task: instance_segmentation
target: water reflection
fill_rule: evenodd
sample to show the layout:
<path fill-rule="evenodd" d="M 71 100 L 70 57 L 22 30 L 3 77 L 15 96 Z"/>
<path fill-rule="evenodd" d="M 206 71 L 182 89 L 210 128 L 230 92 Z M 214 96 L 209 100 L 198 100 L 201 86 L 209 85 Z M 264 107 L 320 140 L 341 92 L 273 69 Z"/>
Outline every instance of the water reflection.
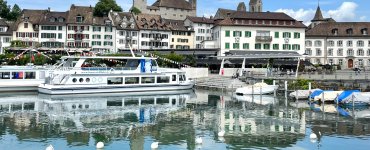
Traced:
<path fill-rule="evenodd" d="M 93 149 L 96 142 L 102 141 L 107 145 L 107 149 L 149 149 L 152 141 L 160 141 L 160 149 L 213 149 L 274 148 L 305 147 L 309 149 L 316 148 L 316 145 L 306 144 L 308 136 L 311 132 L 318 134 L 319 130 L 323 135 L 318 137 L 318 141 L 324 144 L 322 136 L 328 136 L 337 137 L 337 135 L 368 139 L 370 131 L 368 120 L 368 108 L 360 109 L 341 109 L 333 105 L 321 105 L 309 104 L 305 101 L 289 102 L 282 98 L 277 98 L 270 96 L 238 96 L 225 93 L 199 90 L 187 90 L 174 92 L 158 93 L 133 93 L 129 95 L 115 94 L 54 96 L 29 93 L 22 95 L 2 95 L 0 102 L 0 143 L 10 142 L 4 148 L 31 149 L 43 149 L 48 143 L 57 144 L 58 149 Z M 203 138 L 203 144 L 197 146 L 194 139 L 199 136 Z M 219 131 L 225 131 L 224 137 L 216 136 Z M 348 112 L 348 116 L 341 115 L 341 111 Z M 12 142 L 12 135 L 18 142 Z"/>

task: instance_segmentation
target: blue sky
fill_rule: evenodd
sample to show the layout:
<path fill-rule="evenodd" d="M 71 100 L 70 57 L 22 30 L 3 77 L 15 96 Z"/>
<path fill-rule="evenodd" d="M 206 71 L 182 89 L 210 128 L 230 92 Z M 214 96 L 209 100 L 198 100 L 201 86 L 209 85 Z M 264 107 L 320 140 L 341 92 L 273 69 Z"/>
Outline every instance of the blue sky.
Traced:
<path fill-rule="evenodd" d="M 332 17 L 338 21 L 370 21 L 370 9 L 367 8 L 370 6 L 370 0 L 321 0 L 320 5 L 324 15 L 324 17 Z M 309 20 L 311 20 L 315 12 L 317 5 L 317 0 L 263 0 L 264 6 L 264 11 L 277 11 L 284 12 L 298 20 L 304 21 L 305 23 L 309 23 Z M 63 11 L 68 10 L 71 4 L 82 5 L 94 5 L 99 0 L 8 0 L 8 4 L 12 5 L 16 3 L 22 8 L 35 9 L 47 9 L 49 6 L 52 10 L 59 11 Z M 246 3 L 247 7 L 248 7 L 249 0 L 198 0 L 198 16 L 207 16 L 214 15 L 218 8 L 236 9 L 238 3 L 242 1 Z M 132 0 L 116 0 L 119 5 L 125 10 L 128 10 L 132 4 Z M 152 4 L 155 0 L 148 0 L 148 4 Z"/>

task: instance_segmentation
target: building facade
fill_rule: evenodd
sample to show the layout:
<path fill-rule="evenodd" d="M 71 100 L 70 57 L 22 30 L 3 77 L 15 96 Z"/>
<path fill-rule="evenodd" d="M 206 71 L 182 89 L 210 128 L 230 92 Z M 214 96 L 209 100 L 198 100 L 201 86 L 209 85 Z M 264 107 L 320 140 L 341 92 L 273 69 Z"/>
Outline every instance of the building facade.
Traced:
<path fill-rule="evenodd" d="M 41 48 L 41 49 L 48 50 L 64 49 L 65 45 L 67 28 L 66 23 L 67 13 L 65 12 L 51 12 L 49 9 L 48 11 L 44 13 L 45 14 L 41 17 L 39 28 L 39 34 L 38 36 Z"/>
<path fill-rule="evenodd" d="M 3 54 L 4 53 L 4 49 L 8 47 L 10 47 L 12 39 L 12 29 L 9 27 L 14 24 L 8 23 L 4 20 L 6 19 L 0 19 L 0 54 Z"/>
<path fill-rule="evenodd" d="M 116 38 L 115 40 L 117 51 L 124 50 L 129 50 L 130 48 L 137 49 L 139 48 L 139 31 L 135 22 L 134 16 L 130 13 L 126 12 L 110 12 L 109 17 L 113 22 L 113 23 L 116 27 Z"/>
<path fill-rule="evenodd" d="M 212 36 L 213 32 L 213 27 L 214 23 L 213 19 L 209 18 L 201 17 L 194 17 L 188 16 L 184 21 L 184 23 L 185 27 L 189 28 L 193 30 L 194 30 L 195 35 L 194 36 L 194 40 L 193 38 L 194 43 L 193 47 L 198 49 L 203 48 L 205 47 L 203 46 L 202 45 L 203 41 L 209 41 L 213 40 Z"/>
<path fill-rule="evenodd" d="M 268 50 L 275 51 L 279 50 L 284 51 L 296 51 L 302 54 L 304 53 L 305 33 L 306 26 L 301 22 L 294 19 L 284 13 L 266 12 L 257 12 L 237 11 L 222 9 L 218 9 L 220 10 L 216 13 L 215 24 L 213 28 L 213 41 L 205 42 L 206 48 L 211 48 L 208 46 L 213 46 L 220 49 L 219 55 L 223 55 L 231 50 Z"/>
<path fill-rule="evenodd" d="M 167 25 L 161 17 L 160 15 L 144 14 L 139 14 L 134 17 L 139 30 L 139 49 L 167 49 L 170 47 L 171 35 L 172 32 L 170 26 Z"/>
<path fill-rule="evenodd" d="M 170 49 L 193 49 L 194 47 L 194 30 L 191 29 L 193 28 L 185 27 L 184 25 L 184 21 L 175 20 L 171 20 L 167 19 L 166 21 L 165 19 L 166 25 L 170 27 L 171 31 L 171 38 L 170 45 Z"/>
<path fill-rule="evenodd" d="M 91 51 L 97 53 L 116 53 L 116 41 L 115 43 L 116 37 L 116 28 L 113 24 L 112 20 L 111 20 L 107 17 L 93 17 L 91 36 Z"/>
<path fill-rule="evenodd" d="M 133 6 L 139 9 L 142 13 L 149 14 L 161 15 L 162 18 L 166 19 L 179 20 L 183 20 L 188 16 L 196 16 L 197 3 L 196 0 L 157 0 L 150 6 L 147 5 L 147 0 L 133 0 Z"/>
<path fill-rule="evenodd" d="M 91 49 L 91 38 L 92 30 L 91 26 L 93 23 L 93 7 L 78 6 L 72 5 L 68 13 L 67 22 L 67 30 L 66 34 L 67 36 L 66 43 L 67 43 L 66 47 L 71 51 L 87 51 Z"/>

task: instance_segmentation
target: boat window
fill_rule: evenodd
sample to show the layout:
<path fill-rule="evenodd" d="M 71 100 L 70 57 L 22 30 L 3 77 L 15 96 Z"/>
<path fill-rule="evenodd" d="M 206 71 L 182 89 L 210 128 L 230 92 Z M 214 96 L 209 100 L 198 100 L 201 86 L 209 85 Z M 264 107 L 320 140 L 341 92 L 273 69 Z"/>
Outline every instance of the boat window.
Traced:
<path fill-rule="evenodd" d="M 34 72 L 25 72 L 25 79 L 36 79 L 36 73 Z"/>
<path fill-rule="evenodd" d="M 144 84 L 156 83 L 155 82 L 155 77 L 142 77 L 141 79 L 141 83 Z"/>
<path fill-rule="evenodd" d="M 121 77 L 110 77 L 107 79 L 108 85 L 117 84 L 123 84 L 123 78 Z"/>
<path fill-rule="evenodd" d="M 135 60 L 131 59 L 132 60 L 127 60 L 126 66 L 124 67 L 137 68 L 139 65 L 139 60 Z"/>
<path fill-rule="evenodd" d="M 90 78 L 86 78 L 86 82 L 89 83 L 90 82 Z"/>
<path fill-rule="evenodd" d="M 156 100 L 157 104 L 164 104 L 169 103 L 169 98 L 167 97 L 165 98 L 157 98 L 157 102 Z"/>
<path fill-rule="evenodd" d="M 81 83 L 84 81 L 83 78 L 80 78 L 79 81 Z"/>
<path fill-rule="evenodd" d="M 12 79 L 23 79 L 23 72 L 12 72 Z"/>
<path fill-rule="evenodd" d="M 185 75 L 180 75 L 179 79 L 180 78 L 179 80 L 182 81 L 186 81 L 186 79 Z"/>
<path fill-rule="evenodd" d="M 76 109 L 76 105 L 74 103 L 72 106 L 72 109 Z"/>
<path fill-rule="evenodd" d="M 125 80 L 125 84 L 138 84 L 139 82 L 139 77 L 126 77 Z"/>
<path fill-rule="evenodd" d="M 75 79 L 74 77 L 72 80 L 73 83 L 76 83 L 77 81 L 76 77 Z"/>
<path fill-rule="evenodd" d="M 176 75 L 172 75 L 172 81 L 177 81 Z"/>
<path fill-rule="evenodd" d="M 157 79 L 157 83 L 169 83 L 170 81 L 170 77 L 168 76 L 158 76 Z"/>
<path fill-rule="evenodd" d="M 0 75 L 1 73 L 1 78 L 4 79 L 10 79 L 10 72 L 1 72 Z"/>
<path fill-rule="evenodd" d="M 78 107 L 80 109 L 82 109 L 82 105 L 80 103 Z"/>

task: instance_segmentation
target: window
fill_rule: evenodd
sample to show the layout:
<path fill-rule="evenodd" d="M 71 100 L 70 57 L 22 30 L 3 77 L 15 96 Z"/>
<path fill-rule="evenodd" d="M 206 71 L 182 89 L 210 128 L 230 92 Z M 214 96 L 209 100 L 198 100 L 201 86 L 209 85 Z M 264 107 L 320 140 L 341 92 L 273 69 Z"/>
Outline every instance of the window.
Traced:
<path fill-rule="evenodd" d="M 24 28 L 28 28 L 28 23 L 24 23 Z"/>
<path fill-rule="evenodd" d="M 364 41 L 360 41 L 362 40 L 358 41 L 357 42 L 357 47 L 364 47 Z"/>
<path fill-rule="evenodd" d="M 291 45 L 289 44 L 283 44 L 283 50 L 291 50 Z"/>
<path fill-rule="evenodd" d="M 261 43 L 256 43 L 255 45 L 255 49 L 261 49 L 262 46 Z"/>
<path fill-rule="evenodd" d="M 306 42 L 305 40 L 305 44 L 307 47 L 311 47 L 312 45 L 312 41 L 308 40 Z"/>
<path fill-rule="evenodd" d="M 347 29 L 346 32 L 348 35 L 352 35 L 353 33 L 353 29 L 349 28 L 351 29 Z"/>
<path fill-rule="evenodd" d="M 363 65 L 363 59 L 358 59 L 358 64 L 361 68 Z"/>
<path fill-rule="evenodd" d="M 76 17 L 76 22 L 78 23 L 82 23 L 84 18 L 80 15 L 79 15 L 77 16 Z"/>
<path fill-rule="evenodd" d="M 293 44 L 292 46 L 292 50 L 300 50 L 300 45 L 298 44 Z"/>
<path fill-rule="evenodd" d="M 270 49 L 270 44 L 265 44 L 264 43 L 263 48 L 266 50 Z"/>
<path fill-rule="evenodd" d="M 275 50 L 279 50 L 279 44 L 273 44 L 273 49 Z"/>
<path fill-rule="evenodd" d="M 329 42 L 328 40 L 328 46 L 330 47 L 334 47 L 335 43 L 334 45 L 334 41 L 330 40 Z"/>
<path fill-rule="evenodd" d="M 76 77 L 75 79 L 74 77 L 72 80 L 73 83 L 76 83 L 77 81 Z"/>
<path fill-rule="evenodd" d="M 310 49 L 306 49 L 305 52 L 305 54 L 309 55 L 307 56 L 312 56 L 312 50 Z"/>
<path fill-rule="evenodd" d="M 367 56 L 370 56 L 370 49 L 368 49 L 367 52 Z"/>
<path fill-rule="evenodd" d="M 11 37 L 3 37 L 3 42 L 6 43 L 10 43 L 11 41 Z"/>
<path fill-rule="evenodd" d="M 291 33 L 289 32 L 283 32 L 283 38 L 291 38 Z"/>
<path fill-rule="evenodd" d="M 316 40 L 314 44 L 316 48 L 317 47 L 321 47 L 322 46 L 322 42 L 318 40 Z"/>
<path fill-rule="evenodd" d="M 242 36 L 242 32 L 240 31 L 233 31 L 233 37 L 241 37 Z"/>
<path fill-rule="evenodd" d="M 328 52 L 328 56 L 333 56 L 333 49 L 329 49 Z"/>
<path fill-rule="evenodd" d="M 55 26 L 41 26 L 41 30 L 57 30 L 57 27 Z"/>
<path fill-rule="evenodd" d="M 295 32 L 294 34 L 294 38 L 298 39 L 297 38 L 299 39 L 300 37 L 300 33 L 299 32 Z"/>
<path fill-rule="evenodd" d="M 245 37 L 251 37 L 251 32 L 249 31 L 245 31 Z"/>
<path fill-rule="evenodd" d="M 279 38 L 279 32 L 275 32 L 275 38 Z"/>
<path fill-rule="evenodd" d="M 338 59 L 338 63 L 339 65 L 343 65 L 343 59 Z"/>
<path fill-rule="evenodd" d="M 139 77 L 125 77 L 125 84 L 139 84 Z"/>
<path fill-rule="evenodd" d="M 241 44 L 237 43 L 233 43 L 233 49 L 239 49 L 239 45 Z"/>
<path fill-rule="evenodd" d="M 341 40 L 337 41 L 337 45 L 338 47 L 342 47 L 343 46 L 343 42 L 344 41 Z"/>
<path fill-rule="evenodd" d="M 101 31 L 101 27 L 93 26 L 93 32 L 100 32 Z"/>
<path fill-rule="evenodd" d="M 225 43 L 225 49 L 230 49 L 230 43 Z"/>
<path fill-rule="evenodd" d="M 108 77 L 107 79 L 107 83 L 108 85 L 117 84 L 123 84 L 123 78 L 121 77 Z"/>
<path fill-rule="evenodd" d="M 249 43 L 243 43 L 243 49 L 249 49 Z"/>
<path fill-rule="evenodd" d="M 23 79 L 23 75 L 24 76 L 23 72 L 12 72 L 12 79 Z"/>
<path fill-rule="evenodd" d="M 329 64 L 333 64 L 334 63 L 333 59 L 329 59 L 328 62 Z"/>
<path fill-rule="evenodd" d="M 58 26 L 58 30 L 61 31 L 63 27 L 62 26 Z"/>
<path fill-rule="evenodd" d="M 316 56 L 321 56 L 322 54 L 322 53 L 321 49 L 316 49 Z"/>
<path fill-rule="evenodd" d="M 349 40 L 348 42 L 347 40 L 347 47 L 352 47 L 353 45 L 353 41 Z"/>
<path fill-rule="evenodd" d="M 230 31 L 228 29 L 226 32 L 225 30 L 225 35 L 226 37 L 230 37 Z"/>
<path fill-rule="evenodd" d="M 179 77 L 179 81 L 186 81 L 186 76 L 184 75 L 180 75 Z"/>
<path fill-rule="evenodd" d="M 112 32 L 112 29 L 114 29 L 110 26 L 106 26 L 105 28 L 105 32 Z"/>
<path fill-rule="evenodd" d="M 148 84 L 155 83 L 155 77 L 142 77 L 141 79 L 141 83 L 144 84 Z"/>
<path fill-rule="evenodd" d="M 169 83 L 170 81 L 170 77 L 168 76 L 158 76 L 157 79 L 157 83 Z"/>
<path fill-rule="evenodd" d="M 343 49 L 338 49 L 337 54 L 337 56 L 343 56 Z"/>
<path fill-rule="evenodd" d="M 82 78 L 80 78 L 79 81 L 81 83 L 85 80 Z"/>
<path fill-rule="evenodd" d="M 58 33 L 58 39 L 62 39 L 62 33 Z"/>
<path fill-rule="evenodd" d="M 350 50 L 347 50 L 347 56 L 353 56 L 354 54 L 353 50 L 352 49 L 348 49 Z"/>
<path fill-rule="evenodd" d="M 172 75 L 172 81 L 177 81 L 177 76 L 176 75 Z"/>
<path fill-rule="evenodd" d="M 333 29 L 332 32 L 333 35 L 337 35 L 338 33 L 338 29 Z"/>
<path fill-rule="evenodd" d="M 358 51 L 357 49 L 357 55 L 360 56 L 364 56 L 364 50 L 363 49 L 359 49 Z"/>
<path fill-rule="evenodd" d="M 316 59 L 316 63 L 318 64 L 322 64 L 321 63 L 320 59 Z"/>

